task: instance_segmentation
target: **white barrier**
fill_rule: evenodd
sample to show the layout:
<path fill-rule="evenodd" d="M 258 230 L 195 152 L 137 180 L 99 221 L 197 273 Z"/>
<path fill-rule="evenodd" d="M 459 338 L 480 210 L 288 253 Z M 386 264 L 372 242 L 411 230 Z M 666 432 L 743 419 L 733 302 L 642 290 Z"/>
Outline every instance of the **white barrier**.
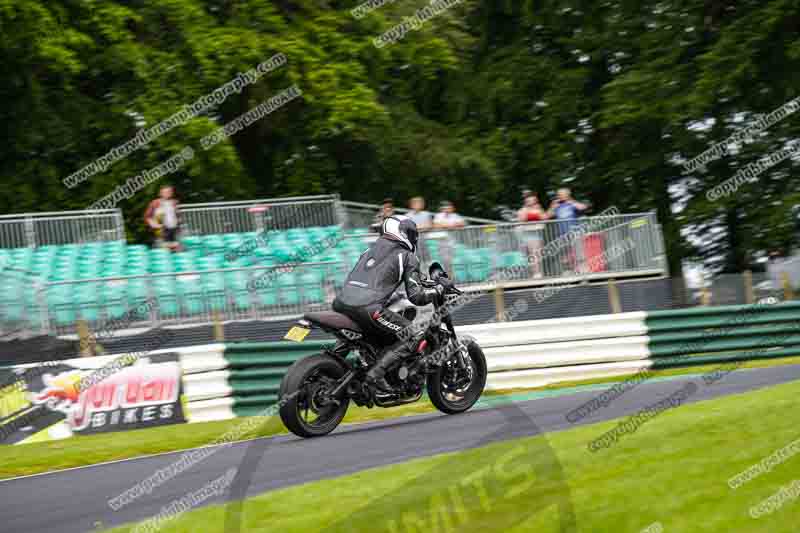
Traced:
<path fill-rule="evenodd" d="M 650 365 L 645 312 L 475 325 L 457 328 L 458 334 L 472 335 L 485 351 L 488 367 L 487 390 L 540 387 L 559 382 L 631 374 Z M 187 417 L 190 422 L 226 419 L 234 416 L 233 388 L 227 383 L 231 373 L 226 370 L 228 363 L 224 356 L 225 348 L 224 343 L 171 350 L 179 353 L 184 367 L 184 389 L 187 400 Z"/>
<path fill-rule="evenodd" d="M 600 315 L 539 320 L 460 326 L 456 328 L 457 333 L 473 335 L 484 349 L 498 346 L 531 345 L 558 342 L 643 335 L 647 333 L 645 322 L 646 312 L 632 312 L 610 315 Z"/>

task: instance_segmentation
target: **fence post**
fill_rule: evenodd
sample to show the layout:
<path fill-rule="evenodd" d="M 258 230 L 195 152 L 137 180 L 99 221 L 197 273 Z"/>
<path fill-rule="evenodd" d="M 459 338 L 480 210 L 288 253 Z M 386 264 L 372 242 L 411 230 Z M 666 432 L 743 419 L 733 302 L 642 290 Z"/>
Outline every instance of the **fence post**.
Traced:
<path fill-rule="evenodd" d="M 35 233 L 34 222 L 31 217 L 25 217 L 25 229 L 27 246 L 31 248 L 36 248 L 36 237 Z"/>
<path fill-rule="evenodd" d="M 755 300 L 754 294 L 752 272 L 749 270 L 745 270 L 743 273 L 744 286 L 745 292 L 745 300 L 747 304 L 752 304 Z"/>
<path fill-rule="evenodd" d="M 224 329 L 224 325 L 221 319 L 220 314 L 218 310 L 214 310 L 213 313 L 214 335 L 215 341 L 220 343 L 224 342 L 225 338 Z"/>
<path fill-rule="evenodd" d="M 115 219 L 117 238 L 116 240 L 126 240 L 125 234 L 125 230 L 124 221 L 121 210 L 117 207 L 115 215 Z"/>
<path fill-rule="evenodd" d="M 88 326 L 88 322 L 84 319 L 79 319 L 76 324 L 77 331 L 79 340 L 80 354 L 81 357 L 90 357 L 95 355 L 95 340 L 91 334 Z"/>
<path fill-rule="evenodd" d="M 784 293 L 784 300 L 788 301 L 794 299 L 794 295 L 793 290 L 788 272 L 784 271 L 781 272 L 781 276 Z"/>
<path fill-rule="evenodd" d="M 503 321 L 503 317 L 505 316 L 504 293 L 502 285 L 500 281 L 497 281 L 494 293 L 494 297 L 496 312 L 496 320 L 499 322 Z"/>
<path fill-rule="evenodd" d="M 348 215 L 346 209 L 341 202 L 340 195 L 337 193 L 333 195 L 334 197 L 334 210 L 336 214 L 338 224 L 340 225 L 343 230 L 347 227 L 348 219 Z"/>
<path fill-rule="evenodd" d="M 39 311 L 41 324 L 41 330 L 43 334 L 51 334 L 49 311 L 47 305 L 47 300 L 45 292 L 47 287 L 36 280 L 37 292 L 37 299 L 39 307 Z"/>
<path fill-rule="evenodd" d="M 618 288 L 614 279 L 609 279 L 608 286 L 608 294 L 610 307 L 612 313 L 622 313 L 622 308 Z"/>

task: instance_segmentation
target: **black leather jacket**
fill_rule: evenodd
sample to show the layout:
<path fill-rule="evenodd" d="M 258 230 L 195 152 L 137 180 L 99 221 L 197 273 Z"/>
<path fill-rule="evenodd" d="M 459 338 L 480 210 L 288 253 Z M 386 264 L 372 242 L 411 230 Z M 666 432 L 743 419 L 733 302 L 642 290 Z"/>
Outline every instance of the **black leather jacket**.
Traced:
<path fill-rule="evenodd" d="M 363 307 L 377 304 L 384 305 L 401 284 L 404 284 L 407 297 L 413 304 L 420 306 L 431 303 L 438 292 L 431 288 L 424 288 L 421 284 L 420 262 L 416 255 L 403 243 L 384 235 L 377 240 L 363 253 L 355 266 L 346 279 L 343 289 L 337 298 L 342 304 L 353 307 Z"/>

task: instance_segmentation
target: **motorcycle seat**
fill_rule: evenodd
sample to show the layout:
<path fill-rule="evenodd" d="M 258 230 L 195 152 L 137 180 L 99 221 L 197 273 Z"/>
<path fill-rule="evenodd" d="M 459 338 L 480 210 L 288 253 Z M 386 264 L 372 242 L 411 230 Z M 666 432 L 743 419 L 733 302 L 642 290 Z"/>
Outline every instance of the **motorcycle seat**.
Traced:
<path fill-rule="evenodd" d="M 337 330 L 348 329 L 357 332 L 361 332 L 361 328 L 351 319 L 345 315 L 334 311 L 324 311 L 322 312 L 314 312 L 304 314 L 304 318 L 313 324 L 325 329 L 330 329 Z"/>

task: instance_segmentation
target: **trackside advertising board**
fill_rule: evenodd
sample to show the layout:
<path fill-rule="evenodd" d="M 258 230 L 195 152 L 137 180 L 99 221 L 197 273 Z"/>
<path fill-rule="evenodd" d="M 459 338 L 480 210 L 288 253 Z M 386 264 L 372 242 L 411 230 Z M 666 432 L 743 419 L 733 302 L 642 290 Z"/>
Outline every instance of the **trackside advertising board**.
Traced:
<path fill-rule="evenodd" d="M 37 365 L 0 369 L 0 444 L 15 444 L 67 438 L 71 436 L 136 429 L 186 422 L 182 405 L 181 366 L 177 354 L 157 354 L 132 360 L 106 376 L 99 371 L 115 359 L 124 358 L 124 354 L 119 356 L 75 359 Z"/>

